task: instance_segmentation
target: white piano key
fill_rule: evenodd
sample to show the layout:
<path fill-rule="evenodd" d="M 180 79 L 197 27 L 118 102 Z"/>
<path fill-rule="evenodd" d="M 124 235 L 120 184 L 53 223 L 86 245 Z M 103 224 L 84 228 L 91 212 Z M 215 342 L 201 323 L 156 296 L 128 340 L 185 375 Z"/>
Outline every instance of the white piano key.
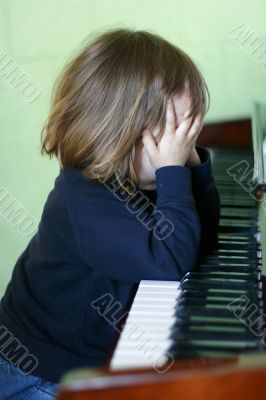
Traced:
<path fill-rule="evenodd" d="M 181 292 L 179 288 L 181 282 L 167 281 L 141 281 L 132 306 L 113 356 L 110 367 L 112 369 L 140 367 L 147 366 L 151 366 L 165 354 L 171 343 L 169 336 L 170 328 L 175 320 L 175 308 L 178 297 Z"/>
<path fill-rule="evenodd" d="M 168 288 L 178 287 L 180 286 L 180 282 L 176 281 L 163 281 L 157 280 L 159 281 L 153 280 L 142 280 L 139 286 L 140 287 L 147 287 L 149 288 L 154 287 L 158 289 L 163 288 Z"/>

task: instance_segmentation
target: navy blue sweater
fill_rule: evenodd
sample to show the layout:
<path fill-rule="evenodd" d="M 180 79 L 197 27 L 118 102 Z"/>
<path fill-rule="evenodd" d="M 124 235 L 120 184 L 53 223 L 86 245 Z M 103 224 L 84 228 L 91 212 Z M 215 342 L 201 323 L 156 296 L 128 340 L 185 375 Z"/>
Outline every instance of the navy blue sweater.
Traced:
<path fill-rule="evenodd" d="M 196 146 L 202 164 L 191 168 L 176 166 L 165 166 L 156 170 L 156 190 L 136 190 L 141 203 L 134 202 L 105 184 L 86 180 L 78 169 L 61 169 L 44 207 L 37 233 L 33 236 L 25 250 L 16 262 L 11 279 L 0 305 L 0 355 L 26 373 L 30 373 L 51 381 L 58 382 L 64 372 L 75 367 L 103 365 L 118 326 L 118 321 L 125 313 L 125 307 L 135 286 L 143 279 L 158 280 L 180 280 L 185 273 L 196 268 L 199 245 L 205 245 L 216 232 L 219 218 L 219 198 L 212 175 L 209 150 Z"/>

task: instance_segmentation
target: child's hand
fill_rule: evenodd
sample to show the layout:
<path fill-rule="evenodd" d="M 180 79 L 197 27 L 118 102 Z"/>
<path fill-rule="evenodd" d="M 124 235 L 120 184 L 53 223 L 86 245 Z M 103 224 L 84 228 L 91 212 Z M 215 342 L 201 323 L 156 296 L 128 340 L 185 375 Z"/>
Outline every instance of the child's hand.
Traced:
<path fill-rule="evenodd" d="M 185 165 L 186 167 L 190 168 L 201 164 L 201 161 L 196 149 L 195 146 L 194 146 L 191 152 Z"/>
<path fill-rule="evenodd" d="M 150 130 L 144 130 L 142 139 L 145 149 L 146 150 L 151 163 L 155 169 L 165 166 L 175 165 L 184 166 L 186 163 L 194 147 L 198 136 L 201 130 L 202 126 L 203 115 L 199 114 L 192 122 L 193 117 L 188 118 L 185 116 L 176 130 L 174 105 L 171 98 L 170 98 L 167 105 L 166 120 L 166 125 L 165 130 L 161 139 L 157 145 L 153 136 Z"/>

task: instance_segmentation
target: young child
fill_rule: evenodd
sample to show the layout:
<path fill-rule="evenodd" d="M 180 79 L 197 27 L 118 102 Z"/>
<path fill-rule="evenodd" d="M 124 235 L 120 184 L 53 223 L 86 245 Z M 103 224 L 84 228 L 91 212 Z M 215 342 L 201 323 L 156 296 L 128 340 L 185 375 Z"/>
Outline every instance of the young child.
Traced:
<path fill-rule="evenodd" d="M 208 91 L 203 77 L 193 62 L 184 52 L 158 35 L 145 31 L 122 29 L 109 29 L 95 38 L 65 67 L 55 87 L 51 112 L 43 130 L 42 151 L 58 158 L 60 165 L 59 174 L 45 204 L 37 232 L 17 261 L 0 307 L 0 381 L 1 399 L 53 399 L 58 389 L 58 383 L 63 374 L 72 368 L 104 365 L 106 356 L 116 332 L 115 327 L 98 310 L 106 295 L 121 305 L 120 316 L 122 316 L 133 289 L 141 280 L 181 280 L 185 273 L 196 268 L 199 248 L 213 239 L 217 231 L 219 215 L 219 197 L 212 177 L 210 155 L 207 149 L 196 145 L 208 106 Z"/>

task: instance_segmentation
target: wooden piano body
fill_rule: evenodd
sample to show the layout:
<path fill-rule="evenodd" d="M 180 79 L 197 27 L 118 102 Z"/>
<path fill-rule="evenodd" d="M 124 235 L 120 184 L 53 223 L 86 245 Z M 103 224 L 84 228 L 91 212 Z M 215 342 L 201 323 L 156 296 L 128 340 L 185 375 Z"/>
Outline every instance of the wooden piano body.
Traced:
<path fill-rule="evenodd" d="M 221 358 L 201 358 L 177 360 L 165 373 L 159 373 L 153 368 L 140 368 L 116 370 L 110 370 L 108 365 L 101 369 L 83 369 L 69 372 L 62 380 L 58 400 L 113 399 L 142 400 L 159 400 L 179 398 L 183 397 L 187 399 L 214 399 L 221 400 L 237 398 L 244 400 L 248 399 L 257 400 L 266 398 L 266 353 L 262 347 L 259 351 L 238 354 L 232 357 Z M 262 255 L 266 253 L 266 203 L 265 187 L 266 161 L 264 171 L 264 150 L 263 142 L 266 135 L 266 106 L 261 104 L 254 104 L 252 119 L 246 119 L 209 124 L 204 127 L 199 144 L 211 148 L 223 148 L 240 149 L 253 148 L 254 156 L 254 165 L 253 180 L 256 184 L 253 192 L 257 196 L 258 206 L 259 223 L 261 234 Z M 264 308 L 263 318 L 266 314 L 265 302 L 266 292 L 265 288 L 266 266 L 266 258 L 262 257 L 263 261 L 262 275 Z M 265 346 L 266 335 L 263 341 Z"/>

